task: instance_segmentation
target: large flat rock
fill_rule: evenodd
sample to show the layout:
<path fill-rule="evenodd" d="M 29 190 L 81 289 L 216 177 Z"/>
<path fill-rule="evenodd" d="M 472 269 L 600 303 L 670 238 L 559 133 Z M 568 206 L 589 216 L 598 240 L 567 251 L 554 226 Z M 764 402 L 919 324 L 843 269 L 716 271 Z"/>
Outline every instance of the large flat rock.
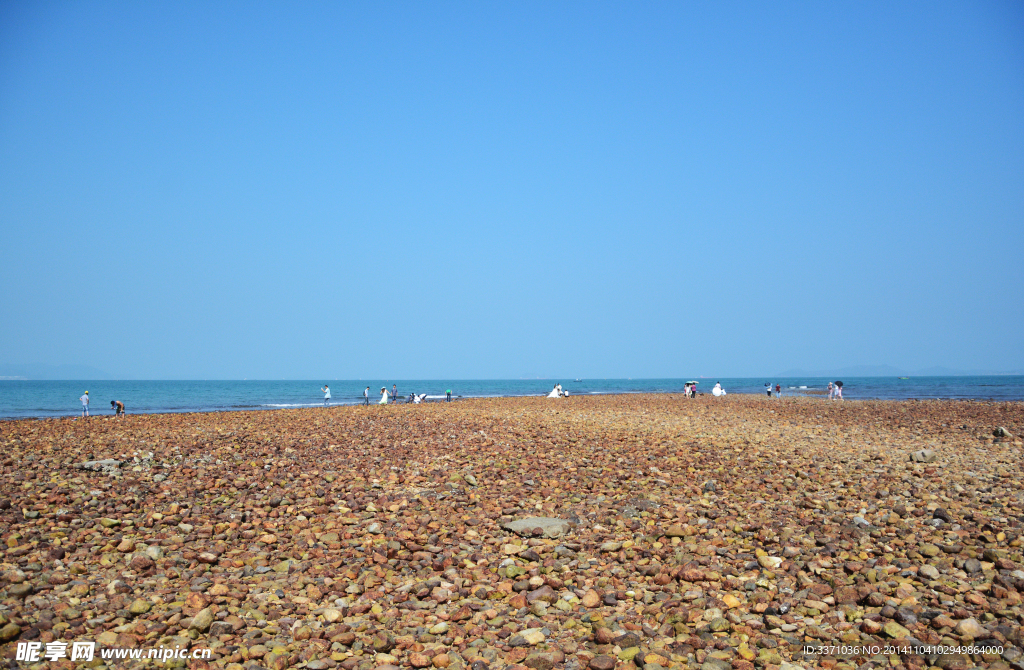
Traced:
<path fill-rule="evenodd" d="M 541 528 L 543 537 L 556 538 L 569 533 L 571 526 L 569 521 L 564 519 L 547 517 L 527 517 L 502 524 L 502 528 L 523 536 L 531 536 L 535 534 L 535 529 Z"/>

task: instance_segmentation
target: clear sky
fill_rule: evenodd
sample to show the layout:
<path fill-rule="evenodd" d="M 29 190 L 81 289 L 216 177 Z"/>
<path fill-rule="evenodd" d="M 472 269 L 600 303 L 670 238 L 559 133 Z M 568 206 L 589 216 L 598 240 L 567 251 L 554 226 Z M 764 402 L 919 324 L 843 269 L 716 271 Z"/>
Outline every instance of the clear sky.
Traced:
<path fill-rule="evenodd" d="M 0 9 L 0 363 L 86 364 L 125 378 L 428 378 L 741 376 L 862 364 L 1004 370 L 1024 368 L 1024 2 L 708 2 L 530 3 L 9 2 Z"/>

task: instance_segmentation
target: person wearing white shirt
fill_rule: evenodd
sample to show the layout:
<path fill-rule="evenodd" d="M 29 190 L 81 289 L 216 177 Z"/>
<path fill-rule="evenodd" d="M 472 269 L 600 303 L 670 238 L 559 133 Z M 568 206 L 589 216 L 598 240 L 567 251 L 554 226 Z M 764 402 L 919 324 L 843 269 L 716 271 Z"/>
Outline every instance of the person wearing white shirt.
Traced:
<path fill-rule="evenodd" d="M 324 393 L 324 406 L 328 406 L 331 399 L 331 393 L 328 385 L 325 384 L 321 389 Z"/>
<path fill-rule="evenodd" d="M 84 419 L 89 416 L 88 412 L 89 404 L 89 392 L 85 390 L 85 393 L 79 398 L 82 403 L 82 415 Z"/>

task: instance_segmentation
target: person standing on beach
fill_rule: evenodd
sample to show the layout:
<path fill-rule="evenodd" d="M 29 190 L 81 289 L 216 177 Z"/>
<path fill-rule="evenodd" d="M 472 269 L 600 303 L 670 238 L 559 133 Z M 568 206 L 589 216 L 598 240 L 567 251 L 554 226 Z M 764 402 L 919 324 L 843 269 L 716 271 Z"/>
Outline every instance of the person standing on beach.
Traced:
<path fill-rule="evenodd" d="M 120 401 L 111 401 L 111 408 L 115 410 L 115 417 L 119 417 L 123 418 L 125 413 L 124 403 Z"/>
<path fill-rule="evenodd" d="M 829 400 L 832 400 L 833 396 L 834 388 L 832 382 L 828 382 L 828 396 Z"/>
<path fill-rule="evenodd" d="M 368 397 L 369 387 L 367 386 L 364 391 L 363 396 L 364 394 L 364 405 L 368 405 Z"/>
<path fill-rule="evenodd" d="M 324 406 L 328 406 L 331 399 L 331 393 L 328 385 L 325 384 L 321 389 L 324 393 Z"/>
<path fill-rule="evenodd" d="M 781 398 L 781 385 L 777 382 L 775 389 L 777 398 Z"/>
<path fill-rule="evenodd" d="M 83 395 L 79 398 L 82 403 L 82 414 L 83 418 L 87 418 L 89 415 L 88 411 L 89 407 L 89 392 L 86 390 Z"/>
<path fill-rule="evenodd" d="M 396 384 L 393 384 L 392 389 L 391 395 L 392 399 L 396 399 L 398 397 L 397 394 L 397 388 Z"/>
<path fill-rule="evenodd" d="M 771 398 L 772 396 L 772 391 L 771 384 L 766 382 L 765 386 L 767 397 Z"/>
<path fill-rule="evenodd" d="M 452 393 L 451 389 L 447 389 L 449 390 L 446 390 L 446 402 L 450 402 L 451 400 L 451 393 Z"/>
<path fill-rule="evenodd" d="M 842 401 L 842 392 L 843 388 L 841 384 L 837 383 L 834 386 L 835 398 Z"/>

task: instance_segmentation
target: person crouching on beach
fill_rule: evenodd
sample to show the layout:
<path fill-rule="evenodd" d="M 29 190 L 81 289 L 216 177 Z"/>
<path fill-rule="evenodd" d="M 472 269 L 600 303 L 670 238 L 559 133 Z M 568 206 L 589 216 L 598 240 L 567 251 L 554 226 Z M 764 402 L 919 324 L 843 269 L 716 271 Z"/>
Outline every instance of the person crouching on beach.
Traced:
<path fill-rule="evenodd" d="M 123 402 L 114 400 L 110 402 L 111 408 L 115 410 L 115 417 L 119 417 L 123 418 L 125 414 L 125 408 Z"/>

